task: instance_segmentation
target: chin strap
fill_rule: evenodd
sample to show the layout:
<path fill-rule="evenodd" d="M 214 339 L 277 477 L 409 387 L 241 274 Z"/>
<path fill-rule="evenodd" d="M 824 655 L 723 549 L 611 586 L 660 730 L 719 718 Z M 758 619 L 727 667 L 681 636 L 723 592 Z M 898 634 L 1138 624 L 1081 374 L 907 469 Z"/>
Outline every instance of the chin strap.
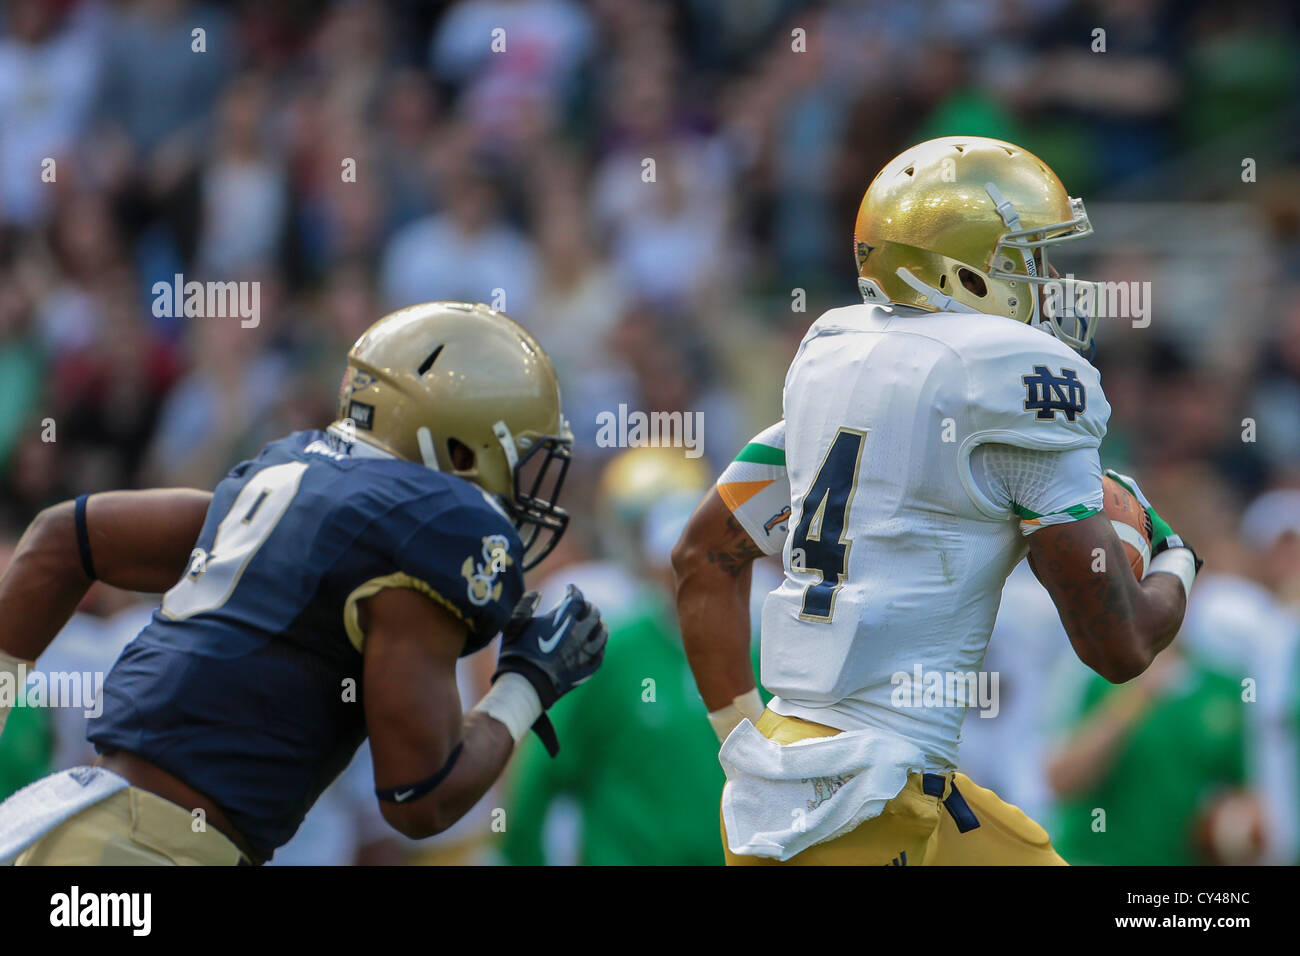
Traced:
<path fill-rule="evenodd" d="M 1088 341 L 1088 346 L 1086 350 L 1081 350 L 1081 355 L 1090 363 L 1094 362 L 1097 351 L 1097 345 L 1095 338 Z M 1085 336 L 1088 334 L 1087 329 L 1087 320 L 1081 317 L 1078 320 Z"/>
<path fill-rule="evenodd" d="M 421 426 L 417 431 L 417 441 L 423 463 L 427 467 L 435 471 L 440 471 L 437 460 L 436 451 L 431 432 L 427 426 Z"/>
<path fill-rule="evenodd" d="M 927 302 L 939 311 L 979 314 L 979 310 L 973 308 L 962 303 L 919 280 L 905 268 L 899 267 L 896 273 L 901 280 L 919 294 L 925 297 Z"/>
<path fill-rule="evenodd" d="M 517 443 L 504 420 L 500 420 L 493 425 L 493 432 L 503 450 L 510 474 L 514 475 L 519 460 Z"/>

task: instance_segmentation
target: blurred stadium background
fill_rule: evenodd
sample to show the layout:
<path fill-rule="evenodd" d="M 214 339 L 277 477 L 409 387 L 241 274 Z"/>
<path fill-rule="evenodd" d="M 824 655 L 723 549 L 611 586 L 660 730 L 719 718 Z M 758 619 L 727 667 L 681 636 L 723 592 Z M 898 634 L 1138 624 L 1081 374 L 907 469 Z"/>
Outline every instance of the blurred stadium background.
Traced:
<path fill-rule="evenodd" d="M 579 445 L 564 502 L 578 516 L 562 550 L 543 569 L 587 586 L 613 623 L 608 665 L 591 686 L 556 708 L 566 752 L 552 764 L 529 741 L 503 784 L 454 830 L 417 847 L 388 832 L 376 814 L 364 751 L 275 862 L 717 863 L 721 769 L 674 630 L 666 556 L 691 504 L 750 435 L 779 417 L 783 371 L 806 327 L 824 308 L 855 301 L 850 238 L 859 196 L 878 167 L 908 144 L 944 134 L 995 135 L 1037 151 L 1088 204 L 1097 235 L 1060 268 L 1086 278 L 1151 280 L 1150 327 L 1103 326 L 1098 362 L 1114 410 L 1102 462 L 1137 476 L 1156 505 L 1208 560 L 1177 649 L 1131 686 L 1109 687 L 1075 661 L 1049 601 L 1031 576 L 1013 575 L 986 666 L 1001 676 L 999 716 L 967 718 L 962 769 L 1045 823 L 1066 859 L 1081 863 L 1297 862 L 1300 848 L 1300 11 L 1288 2 L 1132 0 L 940 0 L 803 3 L 792 0 L 522 0 L 192 3 L 187 0 L 8 0 L 0 22 L 0 396 L 0 561 L 39 509 L 82 491 L 156 485 L 208 486 L 270 438 L 330 421 L 346 347 L 390 308 L 432 298 L 494 301 L 535 332 L 556 360 Z M 0 750 L 0 797 L 52 768 L 88 760 L 80 711 L 16 710 Z M 103 672 L 146 619 L 153 604 L 97 586 L 41 667 Z M 703 459 L 597 447 L 597 414 L 628 408 L 704 413 Z M 174 276 L 260 282 L 261 322 L 154 317 L 151 287 Z M 465 706 L 480 694 L 493 663 L 489 652 L 465 662 Z M 644 158 L 656 160 L 656 182 L 642 181 Z"/>

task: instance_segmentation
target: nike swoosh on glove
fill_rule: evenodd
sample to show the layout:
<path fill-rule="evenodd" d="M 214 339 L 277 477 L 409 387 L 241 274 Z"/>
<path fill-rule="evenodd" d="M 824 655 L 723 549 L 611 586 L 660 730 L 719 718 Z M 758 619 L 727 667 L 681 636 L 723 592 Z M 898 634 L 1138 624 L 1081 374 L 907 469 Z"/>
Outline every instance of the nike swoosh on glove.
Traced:
<path fill-rule="evenodd" d="M 539 616 L 533 616 L 541 596 L 535 591 L 527 592 L 517 604 L 505 629 L 494 680 L 505 672 L 517 673 L 527 678 L 536 692 L 543 708 L 543 714 L 533 726 L 553 757 L 558 751 L 558 743 L 546 712 L 558 699 L 591 677 L 602 663 L 608 636 L 608 632 L 598 609 L 587 601 L 576 586 L 569 585 L 563 598 L 548 612 Z"/>

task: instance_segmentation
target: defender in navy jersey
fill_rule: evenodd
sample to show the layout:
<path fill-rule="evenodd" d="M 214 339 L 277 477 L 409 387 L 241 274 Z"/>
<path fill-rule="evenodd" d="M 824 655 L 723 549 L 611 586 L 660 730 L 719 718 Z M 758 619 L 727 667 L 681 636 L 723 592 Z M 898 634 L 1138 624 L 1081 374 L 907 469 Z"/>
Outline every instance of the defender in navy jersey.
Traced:
<path fill-rule="evenodd" d="M 237 465 L 211 494 L 174 490 L 96 495 L 51 509 L 32 524 L 0 585 L 0 664 L 14 671 L 44 650 L 95 576 L 117 586 L 167 591 L 151 622 L 123 653 L 105 682 L 102 715 L 89 724 L 100 763 L 45 779 L 0 806 L 0 862 L 42 863 L 264 862 L 293 835 L 309 808 L 370 734 L 380 806 L 391 824 L 413 838 L 438 832 L 459 818 L 494 781 L 517 739 L 532 726 L 555 748 L 545 709 L 599 666 L 606 636 L 600 617 L 575 588 L 549 613 L 535 617 L 536 594 L 524 594 L 523 572 L 549 554 L 568 522 L 556 503 L 572 444 L 550 360 L 529 334 L 499 312 L 461 303 L 431 303 L 395 312 L 367 330 L 350 354 L 340 394 L 339 419 L 326 431 L 302 431 L 268 444 L 257 458 Z M 454 661 L 485 646 L 500 632 L 504 638 L 494 688 L 472 712 L 461 715 Z"/>

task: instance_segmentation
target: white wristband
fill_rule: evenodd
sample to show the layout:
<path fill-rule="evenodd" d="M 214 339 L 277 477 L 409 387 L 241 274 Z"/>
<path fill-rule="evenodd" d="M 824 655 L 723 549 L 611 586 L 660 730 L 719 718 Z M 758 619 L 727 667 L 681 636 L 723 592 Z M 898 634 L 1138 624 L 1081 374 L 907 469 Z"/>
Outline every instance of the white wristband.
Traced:
<path fill-rule="evenodd" d="M 492 717 L 505 725 L 516 744 L 522 738 L 544 711 L 536 691 L 527 678 L 518 673 L 508 672 L 499 677 L 485 696 L 473 709 Z"/>
<path fill-rule="evenodd" d="M 1196 575 L 1195 557 L 1191 549 L 1184 547 L 1174 547 L 1164 551 L 1154 557 L 1149 565 L 1148 576 L 1155 573 L 1169 573 L 1177 577 L 1182 582 L 1185 596 L 1190 596 L 1191 587 Z"/>
<path fill-rule="evenodd" d="M 0 683 L 9 685 L 0 696 L 0 734 L 2 734 L 10 710 L 25 691 L 26 674 L 35 663 L 14 657 L 0 650 Z M 2 679 L 7 676 L 7 680 Z"/>
<path fill-rule="evenodd" d="M 755 687 L 745 694 L 735 697 L 732 703 L 708 714 L 708 718 L 720 742 L 724 741 L 742 720 L 748 718 L 751 722 L 756 724 L 765 709 L 757 689 Z"/>

